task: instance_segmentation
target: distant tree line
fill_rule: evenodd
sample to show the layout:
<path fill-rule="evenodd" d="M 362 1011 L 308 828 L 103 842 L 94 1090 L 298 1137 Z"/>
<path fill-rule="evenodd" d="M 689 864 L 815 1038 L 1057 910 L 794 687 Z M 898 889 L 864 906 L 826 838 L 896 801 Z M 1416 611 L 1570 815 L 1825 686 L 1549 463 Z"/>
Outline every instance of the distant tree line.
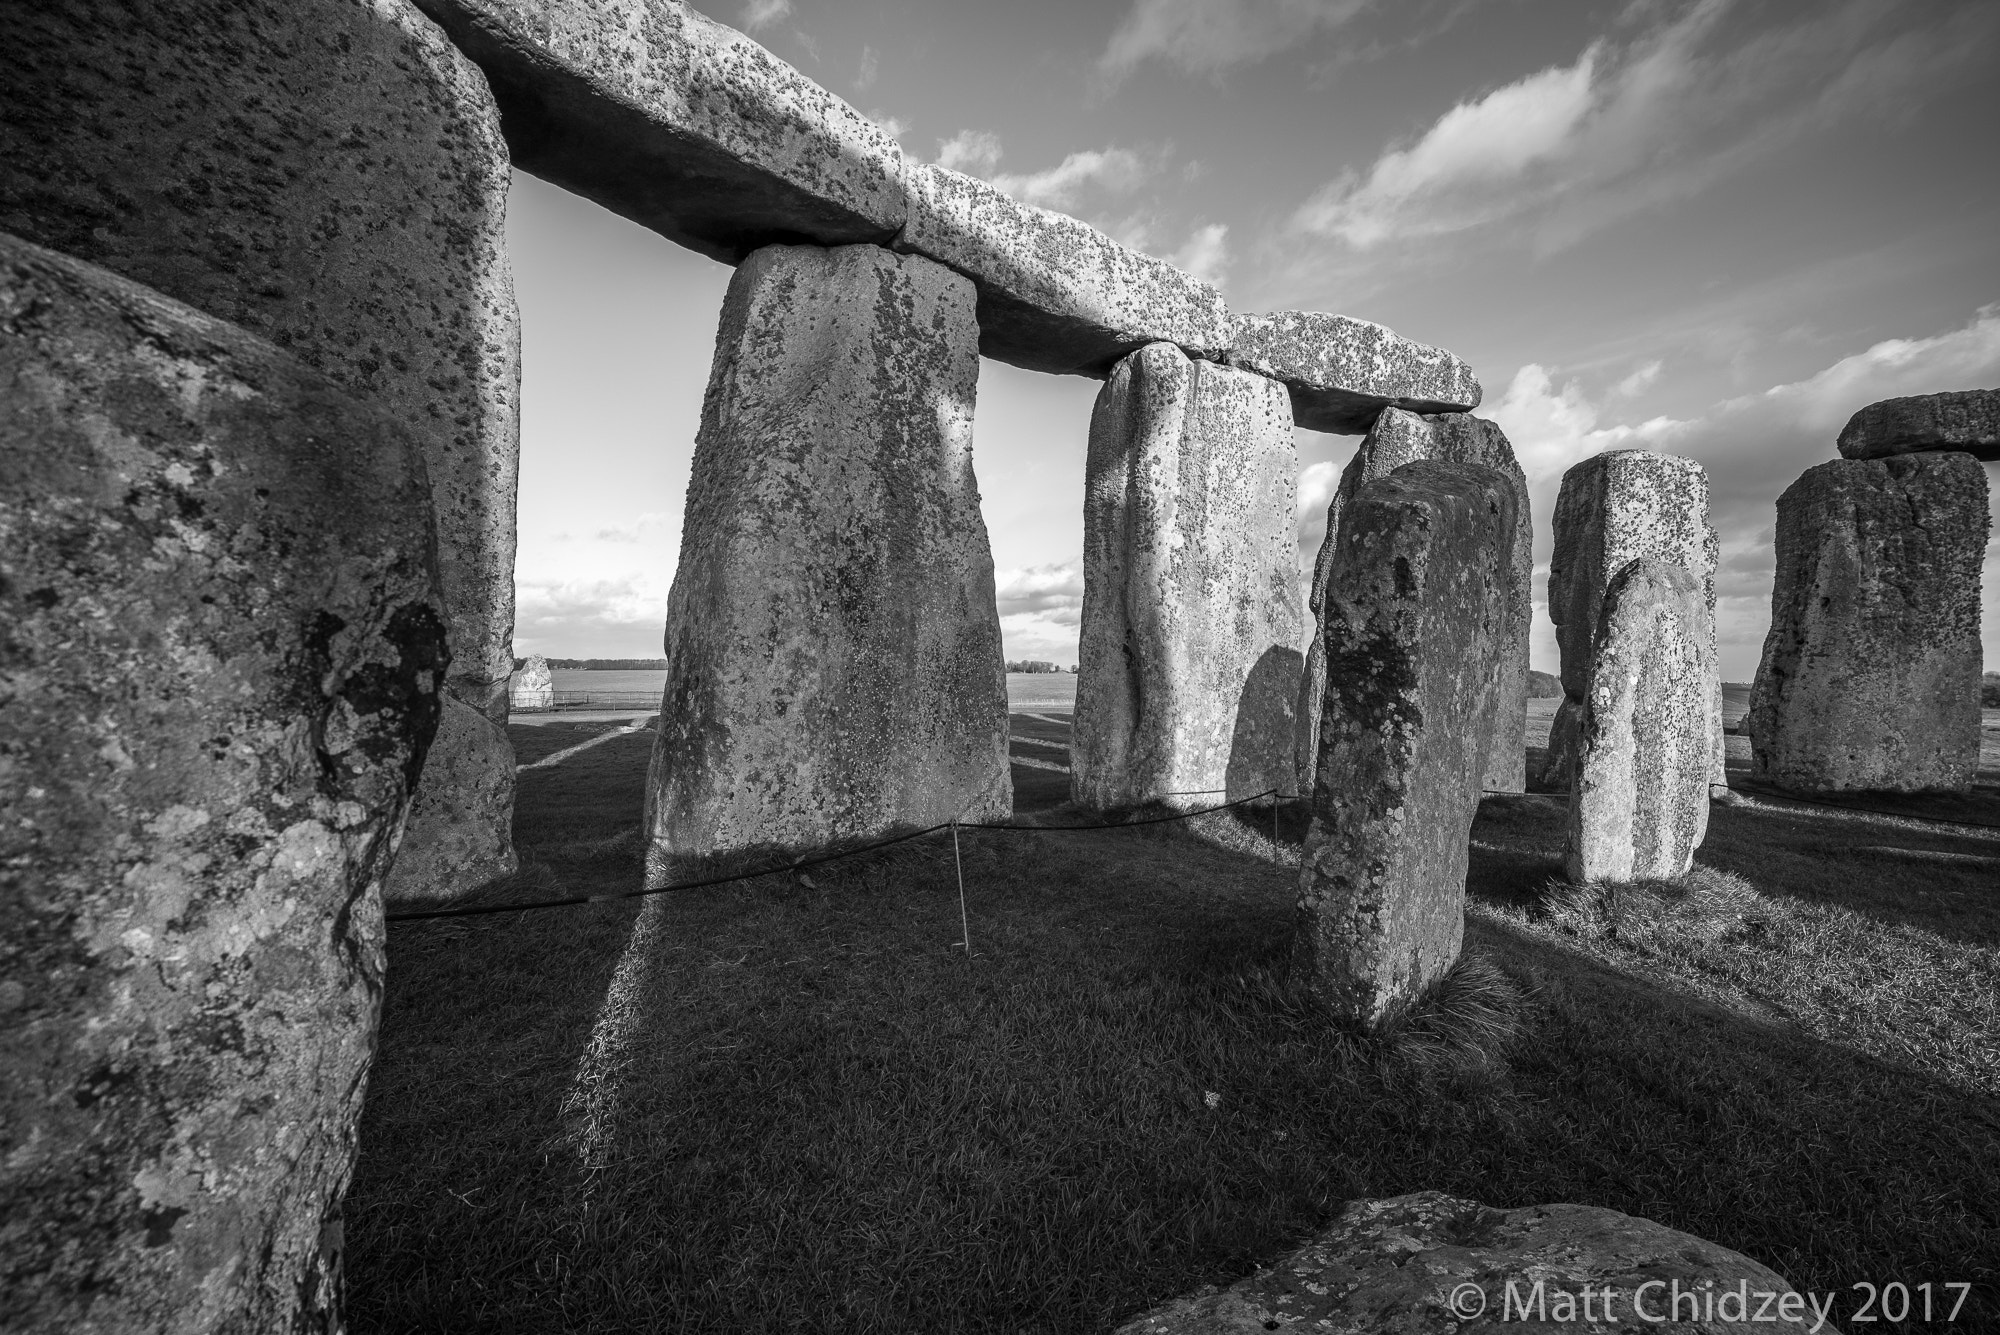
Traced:
<path fill-rule="evenodd" d="M 1010 660 L 1005 663 L 1005 670 L 1010 673 L 1052 673 L 1073 672 L 1074 668 L 1065 668 L 1056 663 L 1042 660 Z"/>
<path fill-rule="evenodd" d="M 666 658 L 598 659 L 557 658 L 551 657 L 546 660 L 551 669 L 572 669 L 618 671 L 666 671 L 667 663 Z M 526 658 L 514 658 L 514 670 L 519 671 L 525 664 Z"/>
<path fill-rule="evenodd" d="M 1983 708 L 2000 708 L 2000 672 L 1988 672 L 1983 675 L 1981 686 L 1981 704 Z"/>

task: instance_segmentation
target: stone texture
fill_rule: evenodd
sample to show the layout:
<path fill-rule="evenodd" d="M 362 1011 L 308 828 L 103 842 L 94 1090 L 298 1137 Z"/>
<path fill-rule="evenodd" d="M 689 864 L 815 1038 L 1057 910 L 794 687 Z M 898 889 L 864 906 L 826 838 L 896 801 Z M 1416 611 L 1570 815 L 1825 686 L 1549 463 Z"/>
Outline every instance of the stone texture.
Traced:
<path fill-rule="evenodd" d="M 671 874 L 675 858 L 764 845 L 811 846 L 906 825 L 1011 815 L 1004 671 L 991 561 L 972 464 L 972 426 L 978 364 L 971 284 L 932 262 L 871 247 L 777 247 L 756 252 L 734 274 L 724 305 L 687 500 L 679 565 L 669 600 L 665 644 L 669 668 L 646 798 L 653 878 Z"/>
<path fill-rule="evenodd" d="M 1709 611 L 1713 644 L 1714 574 L 1720 549 L 1717 535 L 1708 521 L 1708 485 L 1705 471 L 1692 460 L 1637 450 L 1615 450 L 1583 460 L 1564 474 L 1553 518 L 1554 544 L 1548 579 L 1548 610 L 1556 629 L 1564 697 L 1554 716 L 1541 783 L 1546 787 L 1568 789 L 1576 757 L 1578 733 L 1591 678 L 1593 646 L 1604 594 L 1614 575 L 1633 560 L 1647 557 L 1680 563 L 1699 579 Z M 1710 784 L 1718 789 L 1726 786 L 1718 682 Z"/>
<path fill-rule="evenodd" d="M 1570 805 L 1565 867 L 1572 882 L 1616 883 L 1637 879 L 1671 879 L 1687 871 L 1706 831 L 1720 695 L 1710 611 L 1700 582 L 1680 563 L 1641 557 L 1615 574 L 1603 597 L 1593 648 L 1592 676 L 1581 720 Z"/>
<path fill-rule="evenodd" d="M 510 685 L 510 708 L 515 711 L 546 711 L 553 708 L 555 690 L 550 665 L 545 657 L 537 655 L 526 659 L 521 667 L 514 672 Z"/>
<path fill-rule="evenodd" d="M 772 242 L 806 240 L 825 245 L 889 241 L 904 223 L 903 159 L 894 137 L 754 41 L 674 0 L 416 0 L 484 70 L 502 107 L 508 144 L 518 165 L 684 245 L 731 263 Z"/>
<path fill-rule="evenodd" d="M 1987 462 L 2000 461 L 2000 389 L 1984 389 L 1887 399 L 1857 410 L 1840 433 L 1837 444 L 1840 454 L 1847 459 L 1868 459 L 1919 451 L 1944 450 L 1962 451 Z"/>
<path fill-rule="evenodd" d="M 1321 617 L 1328 665 L 1324 718 L 1301 883 L 1297 947 L 1317 990 L 1338 1015 L 1375 1025 L 1416 1000 L 1460 955 L 1469 838 L 1492 734 L 1493 682 L 1505 650 L 1508 621 L 1505 592 L 1516 521 L 1514 482 L 1488 466 L 1424 460 L 1362 486 L 1348 507 Z"/>
<path fill-rule="evenodd" d="M 1345 469 L 1329 505 L 1325 533 L 1310 583 L 1309 608 L 1315 621 L 1322 610 L 1344 512 L 1363 485 L 1419 459 L 1486 465 L 1505 474 L 1515 494 L 1516 520 L 1507 566 L 1505 640 L 1500 670 L 1495 679 L 1494 740 L 1482 786 L 1491 791 L 1518 792 L 1524 790 L 1528 644 L 1532 621 L 1533 526 L 1525 476 L 1503 432 L 1496 423 L 1459 412 L 1426 416 L 1392 408 L 1383 410 Z M 1296 755 L 1300 793 L 1311 791 L 1317 757 L 1321 710 L 1325 697 L 1324 640 L 1314 634 L 1302 673 Z"/>
<path fill-rule="evenodd" d="M 1743 727 L 1751 735 L 1756 779 L 1801 791 L 1964 789 L 1973 782 L 1978 768 L 1981 653 L 1979 583 L 1990 522 L 1985 474 L 1977 461 L 1962 453 L 1940 452 L 1831 462 L 1810 469 L 1778 498 L 1772 618 Z"/>
<path fill-rule="evenodd" d="M 1479 405 L 1483 392 L 1469 365 L 1446 351 L 1404 339 L 1380 324 L 1329 313 L 1288 311 L 1266 314 L 1245 314 L 1233 316 L 1228 361 L 1287 384 L 1297 425 L 1338 435 L 1368 432 L 1386 406 L 1424 414 L 1465 413 Z"/>
<path fill-rule="evenodd" d="M 1086 470 L 1083 608 L 1071 767 L 1073 797 L 1103 809 L 1154 800 L 1193 807 L 1270 791 L 1293 792 L 1292 744 L 1302 628 L 1295 536 L 1296 449 L 1284 389 L 1271 380 L 1213 363 L 1192 361 L 1170 344 L 1153 344 L 1121 361 L 1099 394 L 1092 420 Z"/>
<path fill-rule="evenodd" d="M 1173 343 L 1198 356 L 1219 358 L 1230 342 L 1229 313 L 1218 291 L 1166 262 L 1119 245 L 1106 235 L 1069 216 L 1016 201 L 983 181 L 940 167 L 912 163 L 907 167 L 908 219 L 896 249 L 928 257 L 970 278 L 978 292 L 979 350 L 984 355 L 1032 370 L 1104 376 L 1122 358 L 1151 342 Z"/>
<path fill-rule="evenodd" d="M 1838 1335 L 1832 1324 L 1778 1273 L 1737 1252 L 1648 1220 L 1594 1206 L 1558 1204 L 1499 1210 L 1435 1190 L 1389 1199 L 1351 1202 L 1332 1226 L 1296 1252 L 1223 1291 L 1210 1288 L 1166 1304 L 1120 1326 L 1115 1335 L 1263 1335 L 1272 1330 L 1369 1332 L 1373 1335 L 1470 1335 L 1519 1331 L 1588 1335 L 1648 1331 L 1672 1335 L 1710 1335 L 1752 1329 L 1792 1335 Z M 1473 1312 L 1472 1290 L 1479 1295 L 1481 1311 Z"/>
<path fill-rule="evenodd" d="M 497 113 L 480 72 L 404 0 L 51 0 L 11 13 L 0 110 L 0 229 L 96 263 L 269 339 L 351 391 L 395 412 L 422 439 L 438 518 L 440 577 L 450 621 L 452 693 L 504 725 L 511 662 L 519 349 L 517 314 L 503 240 L 509 166 Z M 498 829 L 495 861 L 454 868 L 444 891 L 459 891 L 514 869 L 509 839 L 513 759 L 502 727 L 486 729 L 482 766 L 496 805 L 470 814 Z M 412 849 L 454 835 L 419 822 L 407 839 Z"/>
<path fill-rule="evenodd" d="M 420 445 L 395 416 L 356 401 L 269 344 L 105 272 L 6 237 L 0 241 L 0 628 L 0 1016 L 0 1324 L 18 1331 L 259 1331 L 338 1329 L 339 1218 L 382 995 L 384 930 L 377 881 L 390 857 L 438 711 L 446 654 Z"/>

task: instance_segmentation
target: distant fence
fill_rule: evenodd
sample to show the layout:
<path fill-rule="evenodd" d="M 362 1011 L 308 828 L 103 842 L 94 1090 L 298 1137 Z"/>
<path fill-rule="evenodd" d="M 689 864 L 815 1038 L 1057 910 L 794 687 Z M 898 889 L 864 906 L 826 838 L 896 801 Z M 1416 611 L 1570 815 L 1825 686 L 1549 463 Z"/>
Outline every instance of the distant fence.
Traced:
<path fill-rule="evenodd" d="M 592 709 L 657 709 L 661 702 L 661 693 L 655 691 L 569 690 L 557 689 L 553 694 L 553 706 L 540 707 L 525 703 L 521 697 L 514 698 L 510 706 L 512 713 L 546 712 L 547 707 L 557 711 Z"/>

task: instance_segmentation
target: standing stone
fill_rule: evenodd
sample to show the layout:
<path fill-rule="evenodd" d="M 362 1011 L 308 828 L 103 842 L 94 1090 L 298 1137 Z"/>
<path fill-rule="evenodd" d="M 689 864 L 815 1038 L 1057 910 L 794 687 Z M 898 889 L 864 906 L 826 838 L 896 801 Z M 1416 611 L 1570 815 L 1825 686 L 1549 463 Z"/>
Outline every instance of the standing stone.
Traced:
<path fill-rule="evenodd" d="M 1301 885 L 1297 955 L 1336 1014 L 1375 1026 L 1414 1001 L 1453 965 L 1461 951 L 1470 826 L 1478 806 L 1495 701 L 1490 685 L 1507 639 L 1506 583 L 1517 517 L 1512 479 L 1491 467 L 1424 460 L 1362 486 L 1349 505 L 1332 565 L 1322 624 L 1328 656 L 1327 701 Z"/>
<path fill-rule="evenodd" d="M 450 897 L 515 867 L 510 835 L 514 759 L 504 731 L 511 661 L 519 348 L 517 313 L 503 242 L 509 162 L 485 79 L 408 0 L 48 0 L 10 10 L 0 113 L 0 229 L 101 265 L 271 340 L 343 387 L 395 413 L 422 440 L 438 522 L 439 567 L 452 647 L 450 692 L 471 709 L 452 713 L 445 726 L 481 779 L 470 794 L 426 780 L 390 888 L 391 897 Z"/>
<path fill-rule="evenodd" d="M 1772 618 L 1746 717 L 1757 780 L 1801 791 L 1885 790 L 1898 791 L 1962 790 L 1974 782 L 1979 764 L 1981 659 L 1979 583 L 1990 521 L 1984 470 L 1967 454 L 1938 452 L 1830 462 L 1810 469 L 1778 498 Z"/>
<path fill-rule="evenodd" d="M 384 928 L 379 891 L 436 718 L 446 654 L 420 445 L 395 415 L 357 401 L 267 343 L 111 274 L 7 237 L 0 241 L 0 608 L 0 1143 L 0 1324 L 12 1331 L 281 1331 L 339 1329 L 340 1199 L 348 1181 L 384 979 Z"/>
<path fill-rule="evenodd" d="M 675 858 L 770 845 L 801 848 L 912 824 L 1007 818 L 1011 810 L 1006 693 L 993 570 L 972 464 L 972 428 L 978 360 L 973 291 L 968 281 L 929 261 L 872 247 L 773 246 L 755 253 L 736 271 L 726 295 L 690 482 L 679 565 L 669 599 L 665 639 L 668 674 L 648 784 L 649 875 L 656 884 L 673 873 Z"/>
<path fill-rule="evenodd" d="M 1310 585 L 1310 610 L 1315 619 L 1322 611 L 1344 513 L 1362 486 L 1419 459 L 1493 466 L 1507 477 L 1515 494 L 1516 525 L 1507 556 L 1505 646 L 1494 684 L 1494 740 L 1482 786 L 1491 791 L 1518 792 L 1525 788 L 1525 746 L 1528 657 L 1532 618 L 1533 527 L 1525 476 L 1498 424 L 1460 412 L 1425 416 L 1392 407 L 1383 410 L 1345 469 L 1328 508 L 1326 529 Z M 1325 691 L 1324 642 L 1317 634 L 1309 648 L 1301 684 L 1296 756 L 1300 792 L 1311 791 Z"/>
<path fill-rule="evenodd" d="M 1155 800 L 1192 807 L 1276 790 L 1293 793 L 1291 753 L 1302 627 L 1295 538 L 1296 453 L 1285 389 L 1272 380 L 1213 363 L 1192 361 L 1172 344 L 1150 345 L 1120 362 L 1096 399 L 1086 467 L 1084 593 L 1071 772 L 1074 798 L 1105 809 Z"/>
<path fill-rule="evenodd" d="M 1720 541 L 1708 520 L 1708 483 L 1704 470 L 1692 460 L 1634 449 L 1608 451 L 1579 462 L 1563 476 L 1554 517 L 1554 546 L 1548 578 L 1548 611 L 1556 628 L 1564 696 L 1555 713 L 1541 783 L 1546 787 L 1568 789 L 1577 752 L 1578 733 L 1591 678 L 1592 650 L 1604 595 L 1614 575 L 1633 560 L 1650 557 L 1681 564 L 1699 580 L 1709 612 L 1711 646 L 1714 638 L 1714 578 Z M 1711 745 L 1711 786 L 1727 786 L 1718 680 L 1714 735 Z"/>
<path fill-rule="evenodd" d="M 545 657 L 537 655 L 526 659 L 522 667 L 514 672 L 510 687 L 510 706 L 513 711 L 547 711 L 553 709 L 555 690 L 550 665 Z"/>
<path fill-rule="evenodd" d="M 1593 643 L 1592 676 L 1581 721 L 1570 806 L 1566 872 L 1575 883 L 1674 878 L 1687 871 L 1706 830 L 1719 696 L 1710 615 L 1701 584 L 1682 564 L 1642 557 L 1619 570 L 1606 590 Z"/>
<path fill-rule="evenodd" d="M 1845 459 L 1869 459 L 1910 452 L 1938 450 L 1964 451 L 1985 462 L 2000 461 L 2000 388 L 1940 393 L 1882 400 L 1856 411 L 1839 435 L 1836 447 Z"/>

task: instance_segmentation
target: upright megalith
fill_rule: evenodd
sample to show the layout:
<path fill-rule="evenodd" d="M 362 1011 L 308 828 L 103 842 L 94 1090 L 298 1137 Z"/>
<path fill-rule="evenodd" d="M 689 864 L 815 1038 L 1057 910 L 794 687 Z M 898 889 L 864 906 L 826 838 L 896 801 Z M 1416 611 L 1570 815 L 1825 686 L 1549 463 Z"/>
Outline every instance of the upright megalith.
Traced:
<path fill-rule="evenodd" d="M 829 249 L 779 245 L 756 252 L 734 274 L 725 301 L 692 469 L 678 570 L 670 593 L 665 636 L 668 674 L 646 796 L 650 875 L 657 881 L 675 871 L 675 859 L 760 846 L 806 847 L 912 824 L 1005 818 L 1011 811 L 1004 670 L 991 560 L 971 458 L 978 353 L 972 285 L 933 262 L 863 245 Z"/>
<path fill-rule="evenodd" d="M 1096 807 L 1118 807 L 1153 800 L 1186 806 L 1292 789 L 1291 747 L 1302 625 L 1295 542 L 1296 450 L 1284 387 L 1255 374 L 1189 358 L 1171 344 L 1150 345 L 1120 362 L 1097 397 L 1086 464 L 1084 595 L 1071 772 L 1074 797 Z"/>
<path fill-rule="evenodd" d="M 547 711 L 554 707 L 555 691 L 552 673 L 547 658 L 538 655 L 528 657 L 513 673 L 510 684 L 510 708 L 514 711 Z"/>
<path fill-rule="evenodd" d="M 1525 475 L 1498 424 L 1464 413 L 1422 415 L 1392 407 L 1383 409 L 1345 469 L 1328 508 L 1325 532 L 1310 584 L 1309 607 L 1315 619 L 1322 613 L 1344 516 L 1361 487 L 1413 461 L 1424 459 L 1489 466 L 1505 475 L 1515 496 L 1515 529 L 1506 555 L 1504 651 L 1494 680 L 1493 739 L 1483 785 L 1488 790 L 1518 792 L 1525 787 L 1525 736 L 1529 636 L 1532 623 L 1533 528 Z M 1316 635 L 1308 650 L 1299 699 L 1296 759 L 1301 793 L 1312 789 L 1322 711 L 1326 699 L 1324 639 Z M 1474 381 L 1470 396 L 1477 400 L 1478 388 Z"/>
<path fill-rule="evenodd" d="M 1678 562 L 1640 557 L 1617 571 L 1604 593 L 1592 647 L 1592 674 L 1579 725 L 1565 856 L 1566 872 L 1577 883 L 1674 878 L 1687 871 L 1706 831 L 1719 699 L 1715 649 L 1706 597 L 1698 579 Z"/>
<path fill-rule="evenodd" d="M 394 414 L 358 402 L 271 345 L 108 273 L 9 238 L 0 238 L 0 636 L 0 1102 L 0 1303 L 9 1331 L 215 1331 L 339 1330 L 340 1217 L 384 982 L 384 927 L 379 891 L 437 715 L 447 656 L 420 444 Z"/>
<path fill-rule="evenodd" d="M 390 889 L 400 896 L 448 897 L 510 870 L 513 757 L 504 732 L 512 639 L 519 336 L 503 228 L 510 167 L 495 106 L 481 73 L 407 0 L 50 0 L 10 12 L 0 114 L 0 228 L 108 268 L 269 339 L 353 393 L 398 414 L 422 442 L 438 519 L 438 563 L 452 646 L 453 744 L 481 776 L 472 793 L 426 781 Z"/>
<path fill-rule="evenodd" d="M 1516 522 L 1514 485 L 1508 475 L 1487 466 L 1423 460 L 1362 486 L 1348 505 L 1320 622 L 1328 653 L 1327 699 L 1300 890 L 1297 955 L 1320 995 L 1343 1017 L 1374 1026 L 1415 1000 L 1457 960 L 1461 948 L 1470 827 L 1480 799 L 1495 700 L 1490 684 L 1506 650 L 1508 569 Z"/>
<path fill-rule="evenodd" d="M 1704 470 L 1692 460 L 1634 449 L 1607 451 L 1576 464 L 1563 476 L 1553 521 L 1554 545 L 1548 576 L 1548 610 L 1556 629 L 1564 696 L 1555 713 L 1541 782 L 1548 787 L 1568 789 L 1577 752 L 1578 733 L 1592 681 L 1593 649 L 1605 593 L 1615 575 L 1634 559 L 1651 558 L 1682 564 L 1700 583 L 1710 619 L 1709 638 L 1713 644 L 1714 577 L 1720 544 L 1708 517 L 1708 483 Z M 1719 698 L 1711 754 L 1711 785 L 1726 784 Z"/>
<path fill-rule="evenodd" d="M 1979 582 L 1990 523 L 1986 480 L 1980 464 L 1963 452 L 1934 452 L 1831 461 L 1806 471 L 1778 500 L 1772 616 L 1746 718 L 1757 779 L 1800 791 L 1964 789 L 1974 781 L 1979 761 L 1981 660 Z"/>

